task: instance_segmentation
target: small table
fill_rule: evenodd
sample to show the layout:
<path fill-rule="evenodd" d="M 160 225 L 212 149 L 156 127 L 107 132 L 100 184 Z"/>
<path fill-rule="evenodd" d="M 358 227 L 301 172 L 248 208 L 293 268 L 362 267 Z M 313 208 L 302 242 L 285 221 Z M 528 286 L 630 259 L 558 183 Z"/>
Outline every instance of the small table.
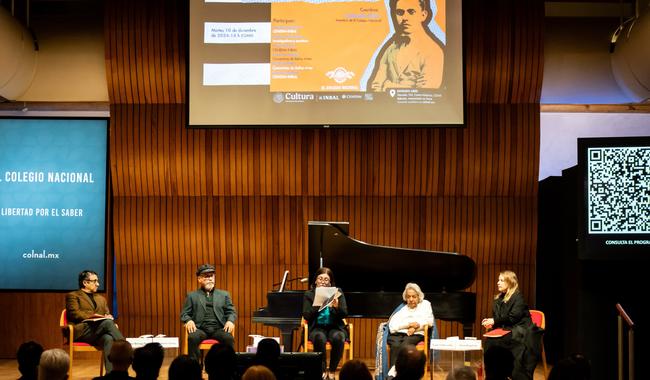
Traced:
<path fill-rule="evenodd" d="M 159 343 L 163 348 L 168 349 L 179 349 L 179 337 L 164 337 L 144 336 L 140 336 L 142 337 L 124 338 L 131 344 L 134 349 L 142 347 L 149 343 Z"/>
<path fill-rule="evenodd" d="M 483 379 L 483 354 L 482 341 L 477 339 L 467 339 L 449 338 L 447 339 L 431 339 L 430 343 L 431 353 L 431 379 L 445 379 L 449 371 L 455 368 L 463 365 L 472 367 L 477 374 L 478 379 Z"/>

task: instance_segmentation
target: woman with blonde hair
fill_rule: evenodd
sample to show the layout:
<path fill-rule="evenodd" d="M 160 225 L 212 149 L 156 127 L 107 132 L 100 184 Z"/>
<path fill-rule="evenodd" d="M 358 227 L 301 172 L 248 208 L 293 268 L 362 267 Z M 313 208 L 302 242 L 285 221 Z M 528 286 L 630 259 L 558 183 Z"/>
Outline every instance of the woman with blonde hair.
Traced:
<path fill-rule="evenodd" d="M 500 329 L 498 334 L 486 334 L 485 351 L 493 346 L 499 346 L 510 350 L 514 358 L 514 367 L 512 374 L 512 380 L 532 380 L 534 371 L 539 357 L 542 330 L 532 323 L 529 310 L 522 294 L 519 289 L 517 275 L 512 271 L 506 270 L 499 274 L 497 285 L 498 293 L 493 300 L 493 317 L 482 319 L 482 324 L 487 330 Z"/>

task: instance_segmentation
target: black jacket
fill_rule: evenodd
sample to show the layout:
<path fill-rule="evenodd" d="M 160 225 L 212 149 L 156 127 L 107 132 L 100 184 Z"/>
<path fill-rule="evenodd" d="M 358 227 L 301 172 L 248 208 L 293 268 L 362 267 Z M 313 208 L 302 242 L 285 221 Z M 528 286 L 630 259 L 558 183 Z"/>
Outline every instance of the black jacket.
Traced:
<path fill-rule="evenodd" d="M 506 303 L 503 299 L 506 294 L 500 294 L 498 298 L 493 301 L 493 310 L 494 328 L 501 328 L 513 331 L 513 339 L 521 341 L 517 336 L 521 337 L 522 330 L 531 328 L 533 326 L 528 307 L 520 291 L 516 291 Z"/>
<path fill-rule="evenodd" d="M 517 290 L 511 297 L 507 303 L 503 301 L 504 294 L 501 294 L 493 303 L 493 310 L 494 328 L 500 327 L 507 330 L 511 330 L 511 340 L 518 343 L 514 347 L 510 347 L 516 362 L 513 378 L 516 379 L 523 378 L 532 379 L 534 370 L 539 357 L 541 345 L 541 339 L 543 331 L 532 322 L 528 307 L 521 293 Z M 498 343 L 499 338 L 489 338 L 495 339 L 494 343 Z"/>
<path fill-rule="evenodd" d="M 203 290 L 199 289 L 192 292 L 188 293 L 181 314 L 181 321 L 186 324 L 189 320 L 193 320 L 198 328 L 201 328 L 206 312 L 206 296 Z M 237 317 L 236 309 L 232 303 L 229 292 L 214 288 L 213 291 L 213 308 L 218 321 L 223 327 L 229 321 L 234 323 Z"/>
<path fill-rule="evenodd" d="M 319 307 L 312 306 L 316 292 L 312 289 L 311 290 L 305 291 L 303 301 L 303 311 L 302 316 L 308 323 L 310 332 L 316 325 Z M 330 316 L 332 319 L 332 327 L 338 329 L 346 334 L 346 339 L 348 336 L 347 330 L 343 319 L 348 315 L 345 297 L 340 288 L 341 295 L 338 300 L 339 303 L 338 308 L 329 307 L 330 311 Z"/>

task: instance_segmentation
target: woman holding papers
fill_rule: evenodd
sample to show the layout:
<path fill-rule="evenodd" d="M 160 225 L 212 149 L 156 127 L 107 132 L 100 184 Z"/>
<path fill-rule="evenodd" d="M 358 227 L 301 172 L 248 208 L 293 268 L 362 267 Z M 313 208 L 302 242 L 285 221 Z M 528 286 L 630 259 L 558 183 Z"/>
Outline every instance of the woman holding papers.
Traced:
<path fill-rule="evenodd" d="M 497 286 L 499 292 L 493 302 L 493 317 L 483 319 L 482 324 L 489 331 L 483 336 L 487 337 L 485 344 L 486 350 L 493 346 L 500 346 L 508 349 L 512 352 L 514 359 L 514 367 L 512 375 L 513 380 L 533 379 L 533 375 L 538 359 L 542 330 L 533 324 L 530 315 L 527 304 L 518 288 L 518 280 L 516 274 L 511 271 L 504 271 L 499 274 Z"/>
<path fill-rule="evenodd" d="M 347 307 L 344 295 L 340 289 L 336 288 L 332 271 L 328 268 L 322 267 L 316 271 L 312 288 L 304 293 L 303 306 L 303 318 L 308 322 L 309 340 L 314 344 L 314 351 L 323 353 L 323 379 L 332 379 L 343 353 L 347 332 L 343 319 L 347 316 Z M 331 345 L 329 368 L 327 366 L 325 354 L 327 340 Z"/>

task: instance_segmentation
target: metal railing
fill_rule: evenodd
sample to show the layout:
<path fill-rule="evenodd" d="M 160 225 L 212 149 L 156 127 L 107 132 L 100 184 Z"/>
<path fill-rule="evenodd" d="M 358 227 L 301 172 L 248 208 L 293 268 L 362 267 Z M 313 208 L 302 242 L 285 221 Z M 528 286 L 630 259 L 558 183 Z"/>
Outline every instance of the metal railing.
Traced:
<path fill-rule="evenodd" d="M 627 323 L 628 331 L 628 380 L 634 380 L 634 323 L 625 311 L 621 305 L 617 303 L 616 307 L 618 314 L 618 380 L 624 380 L 624 329 L 623 322 Z"/>

